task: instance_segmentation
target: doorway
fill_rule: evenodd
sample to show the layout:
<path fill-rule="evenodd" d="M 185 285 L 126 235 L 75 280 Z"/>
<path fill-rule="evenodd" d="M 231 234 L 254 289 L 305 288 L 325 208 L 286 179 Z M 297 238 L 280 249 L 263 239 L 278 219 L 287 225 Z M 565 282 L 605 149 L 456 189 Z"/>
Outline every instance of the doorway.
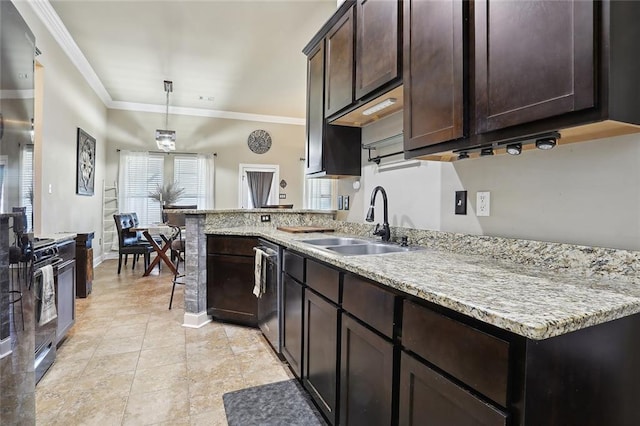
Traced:
<path fill-rule="evenodd" d="M 279 175 L 279 165 L 259 164 L 247 164 L 241 163 L 239 166 L 239 197 L 238 204 L 239 208 L 246 209 L 254 208 L 249 189 L 247 176 L 247 172 L 272 172 L 273 176 L 267 204 L 274 205 L 279 203 L 279 193 L 278 189 Z"/>

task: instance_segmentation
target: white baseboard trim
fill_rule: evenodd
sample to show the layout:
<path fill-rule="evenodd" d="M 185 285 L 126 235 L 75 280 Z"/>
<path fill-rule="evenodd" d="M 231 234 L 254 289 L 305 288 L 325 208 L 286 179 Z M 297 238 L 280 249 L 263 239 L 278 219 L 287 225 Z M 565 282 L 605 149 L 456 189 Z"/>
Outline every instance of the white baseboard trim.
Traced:
<path fill-rule="evenodd" d="M 208 316 L 206 311 L 198 313 L 190 313 L 184 312 L 184 318 L 183 327 L 192 328 L 199 328 L 211 322 L 212 322 L 212 318 Z"/>
<path fill-rule="evenodd" d="M 11 342 L 11 338 L 10 336 L 0 341 L 0 359 L 4 358 L 12 353 Z"/>

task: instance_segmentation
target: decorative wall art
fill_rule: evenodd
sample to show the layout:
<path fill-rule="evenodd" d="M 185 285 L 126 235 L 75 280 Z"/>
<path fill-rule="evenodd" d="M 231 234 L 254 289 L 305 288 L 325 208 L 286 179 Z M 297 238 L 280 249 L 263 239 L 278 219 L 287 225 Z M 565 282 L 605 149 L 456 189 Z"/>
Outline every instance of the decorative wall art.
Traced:
<path fill-rule="evenodd" d="M 267 152 L 270 148 L 272 143 L 271 137 L 267 131 L 263 130 L 255 130 L 249 135 L 247 143 L 251 151 L 258 154 L 263 154 Z"/>
<path fill-rule="evenodd" d="M 86 195 L 90 196 L 94 195 L 95 165 L 96 140 L 80 128 L 77 128 L 77 178 L 76 193 L 79 195 Z"/>

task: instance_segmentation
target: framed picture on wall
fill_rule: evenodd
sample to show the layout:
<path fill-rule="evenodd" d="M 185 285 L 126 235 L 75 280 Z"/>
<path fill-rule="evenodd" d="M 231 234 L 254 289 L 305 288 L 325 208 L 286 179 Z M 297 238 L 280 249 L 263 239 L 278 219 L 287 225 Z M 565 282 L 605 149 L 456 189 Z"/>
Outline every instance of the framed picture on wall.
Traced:
<path fill-rule="evenodd" d="M 95 165 L 96 139 L 91 136 L 80 128 L 77 128 L 77 172 L 76 193 L 79 195 L 86 195 L 90 196 L 94 195 Z"/>

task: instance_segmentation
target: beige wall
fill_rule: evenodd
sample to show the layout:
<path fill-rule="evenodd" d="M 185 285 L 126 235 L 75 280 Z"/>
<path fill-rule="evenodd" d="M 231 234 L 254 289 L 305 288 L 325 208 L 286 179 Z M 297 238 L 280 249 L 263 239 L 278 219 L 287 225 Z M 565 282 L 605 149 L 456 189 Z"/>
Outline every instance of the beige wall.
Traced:
<path fill-rule="evenodd" d="M 169 115 L 169 128 L 177 132 L 176 152 L 218 153 L 215 162 L 215 208 L 238 208 L 238 176 L 240 163 L 261 164 L 276 164 L 280 166 L 280 179 L 285 179 L 288 185 L 281 193 L 285 193 L 287 198 L 280 200 L 281 204 L 294 204 L 295 208 L 302 208 L 303 182 L 303 164 L 300 160 L 304 155 L 304 126 L 178 115 Z M 117 179 L 118 157 L 117 149 L 153 151 L 157 150 L 154 139 L 155 129 L 164 128 L 164 114 L 115 110 L 108 110 L 108 121 L 107 181 L 112 182 Z M 248 149 L 247 140 L 250 133 L 257 129 L 264 129 L 272 136 L 272 147 L 266 154 L 256 154 Z"/>
<path fill-rule="evenodd" d="M 101 188 L 105 170 L 106 126 L 106 108 L 36 16 L 26 2 L 16 2 L 17 8 L 35 35 L 37 47 L 43 52 L 36 60 L 42 67 L 41 90 L 36 92 L 36 108 L 35 119 L 42 131 L 36 135 L 34 208 L 41 214 L 35 216 L 34 227 L 37 234 L 48 234 L 67 231 L 80 232 L 95 231 L 94 256 L 100 256 L 98 241 L 101 237 L 102 221 L 102 207 Z M 76 135 L 79 126 L 96 139 L 95 195 L 90 197 L 75 195 L 76 175 Z M 53 192 L 47 192 L 50 184 Z"/>
<path fill-rule="evenodd" d="M 391 225 L 483 235 L 498 236 L 616 248 L 640 250 L 640 134 L 618 137 L 559 146 L 549 151 L 532 150 L 517 156 L 505 155 L 446 163 L 423 161 L 412 167 L 381 171 L 376 165 L 366 162 L 366 151 L 363 155 L 362 187 L 358 192 L 352 189 L 352 178 L 340 182 L 340 193 L 352 196 L 352 209 L 338 216 L 353 222 L 364 222 L 372 190 L 377 185 L 382 185 L 388 193 Z M 381 121 L 363 130 L 363 140 L 373 140 L 402 130 L 401 114 L 386 121 Z M 491 216 L 478 218 L 475 214 L 477 191 L 491 191 Z M 468 215 L 454 215 L 454 195 L 457 190 L 468 190 Z M 382 211 L 377 206 L 376 219 L 382 219 Z"/>

